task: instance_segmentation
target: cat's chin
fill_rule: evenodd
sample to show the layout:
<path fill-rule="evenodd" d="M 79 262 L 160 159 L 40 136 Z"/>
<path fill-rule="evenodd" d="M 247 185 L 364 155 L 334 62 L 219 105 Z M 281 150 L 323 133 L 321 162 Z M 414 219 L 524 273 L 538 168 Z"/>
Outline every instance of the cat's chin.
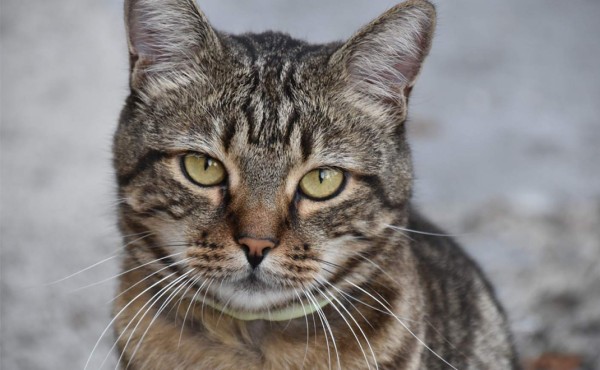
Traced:
<path fill-rule="evenodd" d="M 286 288 L 279 284 L 275 284 L 252 274 L 247 277 L 233 282 L 224 282 L 219 285 L 219 289 L 214 292 L 215 297 L 232 309 L 245 312 L 265 312 L 269 310 L 285 307 L 298 300 L 295 291 L 291 288 Z"/>

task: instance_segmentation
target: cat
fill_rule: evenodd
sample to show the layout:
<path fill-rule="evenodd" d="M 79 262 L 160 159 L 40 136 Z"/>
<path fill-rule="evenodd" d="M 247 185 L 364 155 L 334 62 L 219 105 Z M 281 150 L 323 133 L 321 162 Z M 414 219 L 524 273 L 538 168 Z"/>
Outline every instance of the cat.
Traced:
<path fill-rule="evenodd" d="M 413 171 L 405 124 L 409 95 L 431 45 L 436 19 L 435 7 L 426 0 L 410 0 L 393 7 L 345 41 L 315 46 L 278 32 L 232 35 L 215 31 L 193 0 L 125 0 L 125 13 L 130 61 L 130 89 L 114 139 L 114 159 L 119 195 L 119 225 L 126 245 L 113 319 L 120 367 L 128 369 L 518 369 L 518 363 L 505 315 L 481 269 L 448 237 L 419 214 L 411 204 Z"/>

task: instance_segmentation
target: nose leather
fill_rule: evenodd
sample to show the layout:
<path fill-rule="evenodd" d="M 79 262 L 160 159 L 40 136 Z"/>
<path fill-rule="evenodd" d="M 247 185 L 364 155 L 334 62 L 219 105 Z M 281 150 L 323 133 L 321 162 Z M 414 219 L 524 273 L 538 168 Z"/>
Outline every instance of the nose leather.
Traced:
<path fill-rule="evenodd" d="M 262 238 L 242 237 L 238 239 L 238 242 L 246 254 L 247 259 L 251 266 L 255 268 L 261 263 L 268 251 L 276 246 L 276 242 L 268 238 Z"/>
<path fill-rule="evenodd" d="M 250 255 L 263 256 L 263 252 L 264 252 L 266 248 L 275 248 L 275 242 L 269 239 L 262 239 L 247 237 L 243 237 L 238 239 L 239 244 L 247 247 Z"/>

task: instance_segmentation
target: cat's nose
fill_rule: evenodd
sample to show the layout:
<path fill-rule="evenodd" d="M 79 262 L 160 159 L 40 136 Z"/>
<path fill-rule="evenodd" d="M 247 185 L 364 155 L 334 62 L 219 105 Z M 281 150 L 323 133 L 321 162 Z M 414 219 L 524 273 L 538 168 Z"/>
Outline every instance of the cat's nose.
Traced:
<path fill-rule="evenodd" d="M 255 268 L 261 263 L 263 259 L 270 250 L 275 247 L 277 243 L 273 240 L 269 238 L 262 238 L 242 237 L 238 239 L 238 242 L 244 251 L 246 255 L 248 261 L 253 268 Z"/>

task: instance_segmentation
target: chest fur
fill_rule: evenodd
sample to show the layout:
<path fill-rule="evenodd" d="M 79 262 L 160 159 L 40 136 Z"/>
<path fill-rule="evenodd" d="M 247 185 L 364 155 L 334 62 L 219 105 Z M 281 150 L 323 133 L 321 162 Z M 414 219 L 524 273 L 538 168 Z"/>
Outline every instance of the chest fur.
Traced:
<path fill-rule="evenodd" d="M 410 337 L 397 333 L 406 333 L 391 322 L 385 322 L 378 326 L 377 318 L 359 310 L 345 320 L 327 308 L 321 314 L 313 314 L 289 321 L 273 322 L 261 320 L 251 321 L 240 321 L 207 307 L 184 300 L 164 306 L 162 312 L 158 313 L 161 304 L 156 303 L 148 310 L 147 302 L 151 299 L 151 294 L 144 294 L 142 288 L 134 287 L 118 297 L 115 307 L 115 325 L 117 341 L 121 355 L 120 362 L 123 369 L 296 369 L 306 368 L 317 369 L 342 368 L 365 368 L 391 360 L 399 349 L 410 344 Z M 410 356 L 416 361 L 420 351 L 416 351 Z"/>

